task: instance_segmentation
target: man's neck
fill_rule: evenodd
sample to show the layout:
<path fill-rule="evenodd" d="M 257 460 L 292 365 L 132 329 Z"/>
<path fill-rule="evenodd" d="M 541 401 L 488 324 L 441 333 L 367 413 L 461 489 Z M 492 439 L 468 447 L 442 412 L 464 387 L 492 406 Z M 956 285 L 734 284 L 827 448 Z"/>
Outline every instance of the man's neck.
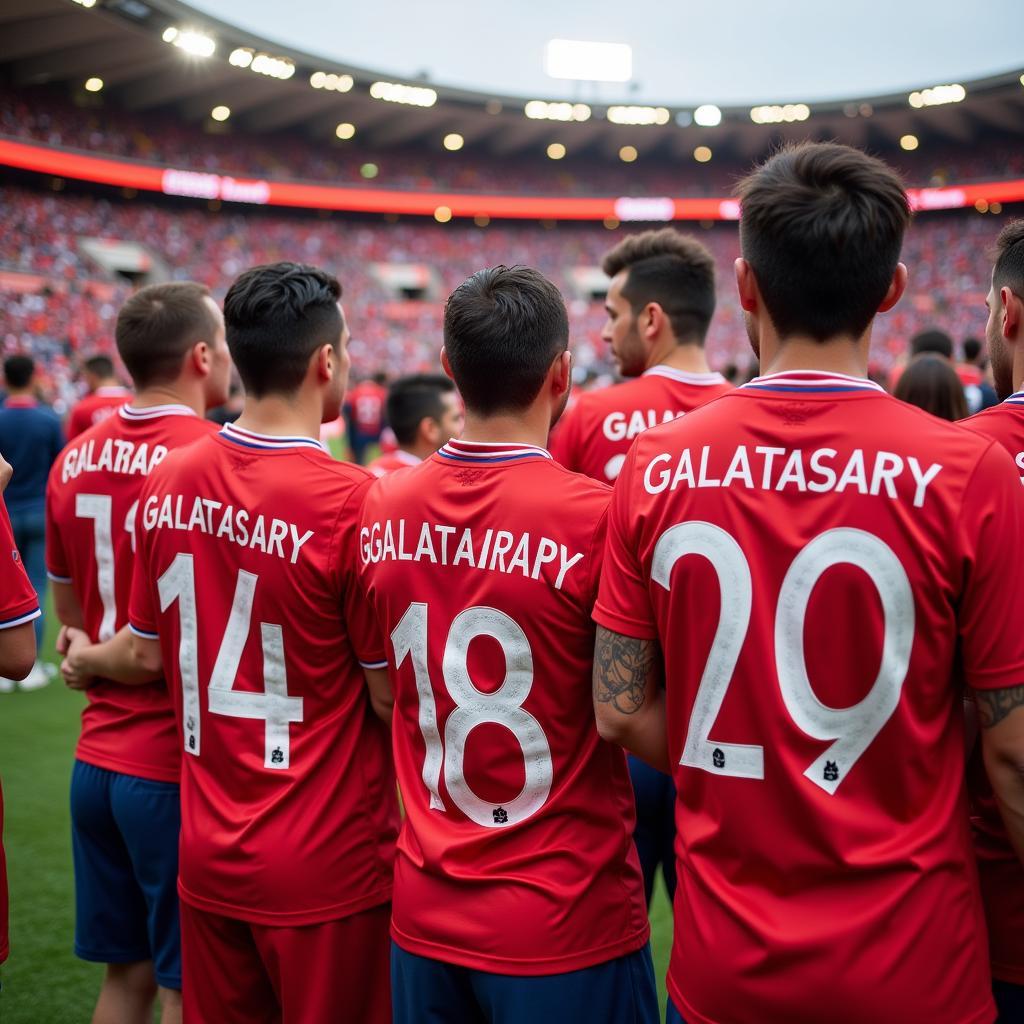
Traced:
<path fill-rule="evenodd" d="M 152 386 L 138 391 L 131 403 L 133 408 L 142 409 L 165 405 L 182 405 L 192 409 L 197 415 L 201 416 L 205 415 L 206 408 L 201 387 L 191 387 L 187 385 L 178 385 L 172 384 Z"/>
<path fill-rule="evenodd" d="M 819 343 L 812 339 L 794 338 L 781 343 L 767 363 L 762 361 L 761 371 L 762 375 L 796 371 L 815 371 L 867 378 L 867 346 L 862 339 L 837 339 Z"/>
<path fill-rule="evenodd" d="M 521 415 L 506 414 L 484 417 L 473 413 L 467 409 L 465 424 L 461 439 L 467 442 L 525 444 L 546 448 L 550 426 L 550 414 L 540 410 L 536 412 L 528 410 Z"/>
<path fill-rule="evenodd" d="M 299 436 L 319 440 L 322 412 L 319 404 L 314 404 L 297 399 L 292 401 L 277 395 L 258 399 L 247 398 L 236 424 L 240 427 L 256 433 L 272 436 Z"/>
<path fill-rule="evenodd" d="M 665 351 L 662 357 L 654 361 L 649 365 L 648 369 L 659 365 L 684 372 L 697 374 L 710 372 L 703 347 L 696 344 L 673 344 L 671 348 Z"/>
<path fill-rule="evenodd" d="M 18 388 L 8 387 L 8 398 L 28 398 L 33 399 L 36 397 L 35 392 L 33 387 L 30 386 L 25 388 Z"/>

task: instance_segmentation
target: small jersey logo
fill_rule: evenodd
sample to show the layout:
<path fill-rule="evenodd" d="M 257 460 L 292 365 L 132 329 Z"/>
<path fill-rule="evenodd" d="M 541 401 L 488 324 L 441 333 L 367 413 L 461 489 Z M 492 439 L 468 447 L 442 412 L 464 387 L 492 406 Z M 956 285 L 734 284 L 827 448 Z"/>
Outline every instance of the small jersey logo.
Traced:
<path fill-rule="evenodd" d="M 839 776 L 839 772 L 837 764 L 835 761 L 826 761 L 823 774 L 826 781 L 833 782 L 838 780 Z"/>
<path fill-rule="evenodd" d="M 712 753 L 712 759 L 714 767 L 718 769 L 721 769 L 725 767 L 725 753 L 719 748 L 715 748 Z"/>
<path fill-rule="evenodd" d="M 271 752 L 271 762 L 274 764 L 282 764 L 284 760 L 283 752 L 279 746 Z"/>
<path fill-rule="evenodd" d="M 465 485 L 470 485 L 477 481 L 483 475 L 480 470 L 472 469 L 461 469 L 455 473 L 455 478 L 458 483 Z"/>
<path fill-rule="evenodd" d="M 17 548 L 13 548 L 11 554 L 12 554 L 12 558 L 15 563 L 19 563 L 21 561 L 19 552 Z"/>
<path fill-rule="evenodd" d="M 499 806 L 492 811 L 495 824 L 507 824 L 509 819 L 508 817 L 508 813 L 503 807 Z"/>

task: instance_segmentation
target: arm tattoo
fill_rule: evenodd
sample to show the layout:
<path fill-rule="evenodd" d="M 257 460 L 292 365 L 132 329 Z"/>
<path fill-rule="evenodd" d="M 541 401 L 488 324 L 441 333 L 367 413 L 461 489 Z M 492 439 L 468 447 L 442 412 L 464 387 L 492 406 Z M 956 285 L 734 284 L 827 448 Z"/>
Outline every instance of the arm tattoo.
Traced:
<path fill-rule="evenodd" d="M 982 728 L 987 729 L 992 728 L 1009 715 L 1016 708 L 1024 705 L 1024 685 L 992 690 L 983 690 L 977 689 L 973 691 L 977 707 L 979 720 Z"/>
<path fill-rule="evenodd" d="M 630 715 L 640 710 L 644 703 L 647 680 L 655 673 L 660 671 L 660 650 L 657 641 L 630 638 L 597 626 L 593 685 L 595 701 L 602 703 L 611 703 L 621 713 Z"/>

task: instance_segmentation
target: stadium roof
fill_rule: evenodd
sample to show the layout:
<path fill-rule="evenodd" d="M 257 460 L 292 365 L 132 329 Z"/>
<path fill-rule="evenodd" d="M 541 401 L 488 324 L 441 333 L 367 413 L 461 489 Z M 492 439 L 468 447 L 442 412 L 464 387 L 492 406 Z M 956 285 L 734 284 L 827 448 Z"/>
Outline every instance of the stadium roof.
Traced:
<path fill-rule="evenodd" d="M 0 7 L 0 73 L 16 88 L 47 82 L 80 86 L 89 76 L 103 78 L 105 101 L 137 111 L 171 110 L 183 120 L 208 124 L 214 105 L 230 107 L 232 129 L 258 133 L 292 128 L 328 140 L 342 121 L 357 126 L 362 144 L 384 148 L 411 143 L 440 149 L 443 136 L 455 132 L 464 138 L 466 147 L 500 156 L 542 152 L 551 140 L 563 141 L 573 152 L 613 157 L 624 144 L 636 147 L 642 156 L 689 157 L 698 144 L 713 146 L 716 154 L 745 160 L 763 153 L 770 141 L 781 138 L 832 138 L 881 150 L 893 148 L 904 135 L 914 135 L 922 142 L 966 144 L 989 132 L 1019 137 L 1024 133 L 1024 67 L 967 82 L 921 81 L 918 90 L 953 85 L 963 88 L 918 95 L 914 107 L 906 90 L 885 95 L 853 95 L 830 101 L 765 107 L 754 124 L 752 107 L 721 104 L 719 125 L 703 127 L 693 121 L 716 120 L 691 106 L 635 107 L 613 116 L 662 122 L 646 125 L 610 123 L 607 103 L 540 107 L 541 114 L 584 119 L 565 121 L 524 116 L 524 98 L 456 88 L 326 60 L 230 25 L 174 0 L 5 0 Z M 196 54 L 211 44 L 216 48 L 208 57 Z M 765 105 L 780 97 L 765 95 Z"/>

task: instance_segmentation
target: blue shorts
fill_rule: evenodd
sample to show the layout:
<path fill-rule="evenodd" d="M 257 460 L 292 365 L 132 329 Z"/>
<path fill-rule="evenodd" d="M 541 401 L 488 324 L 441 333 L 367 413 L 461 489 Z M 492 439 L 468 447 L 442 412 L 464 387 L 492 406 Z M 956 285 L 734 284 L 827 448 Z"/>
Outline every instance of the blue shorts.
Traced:
<path fill-rule="evenodd" d="M 587 968 L 560 974 L 536 976 L 513 976 L 480 971 L 414 955 L 391 943 L 391 971 L 393 1024 L 658 1024 L 660 1017 L 650 944 L 633 953 Z"/>
<path fill-rule="evenodd" d="M 628 765 L 636 803 L 636 823 L 634 838 L 643 875 L 647 904 L 650 906 L 657 869 L 660 864 L 663 873 L 670 905 L 673 901 L 676 885 L 676 871 L 674 845 L 676 792 L 672 778 L 629 754 Z"/>
<path fill-rule="evenodd" d="M 181 989 L 181 969 L 177 882 L 180 809 L 179 786 L 114 772 L 75 760 L 71 784 L 71 809 L 76 911 L 75 952 L 80 959 L 103 963 L 128 963 L 152 960 L 157 984 L 170 989 Z"/>
<path fill-rule="evenodd" d="M 667 1002 L 666 1013 L 666 1020 L 665 1024 L 687 1024 L 670 997 Z"/>
<path fill-rule="evenodd" d="M 993 984 L 993 992 L 999 1013 L 996 1024 L 1019 1024 L 1024 1018 L 1024 986 L 994 979 Z"/>

